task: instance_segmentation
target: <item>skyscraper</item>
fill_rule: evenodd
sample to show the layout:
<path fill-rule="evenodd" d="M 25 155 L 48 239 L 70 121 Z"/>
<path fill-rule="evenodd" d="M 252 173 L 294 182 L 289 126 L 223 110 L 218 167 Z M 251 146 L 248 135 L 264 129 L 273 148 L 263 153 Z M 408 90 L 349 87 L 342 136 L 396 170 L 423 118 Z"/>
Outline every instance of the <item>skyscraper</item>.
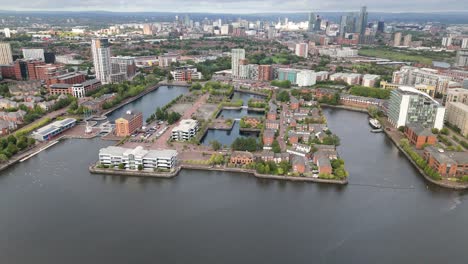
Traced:
<path fill-rule="evenodd" d="M 457 51 L 455 62 L 455 65 L 459 67 L 468 67 L 468 49 L 462 49 Z"/>
<path fill-rule="evenodd" d="M 102 38 L 104 39 L 93 39 L 91 46 L 92 53 L 94 66 L 96 75 L 96 78 L 100 80 L 103 84 L 110 83 L 111 67 L 110 57 L 111 57 L 110 53 L 110 49 L 108 39 Z"/>
<path fill-rule="evenodd" d="M 396 46 L 401 46 L 401 42 L 402 34 L 401 32 L 396 32 L 394 35 L 394 45 L 392 46 L 398 47 Z"/>
<path fill-rule="evenodd" d="M 314 31 L 316 19 L 316 15 L 314 13 L 310 12 L 309 15 L 308 24 L 308 28 L 309 32 L 310 32 Z"/>
<path fill-rule="evenodd" d="M 243 49 L 232 49 L 231 52 L 231 63 L 232 75 L 234 78 L 238 78 L 239 76 L 239 66 L 240 60 L 244 60 L 245 58 L 245 50 Z"/>
<path fill-rule="evenodd" d="M 13 59 L 12 54 L 10 43 L 0 43 L 0 65 L 6 65 L 11 64 L 13 63 Z"/>
<path fill-rule="evenodd" d="M 410 34 L 408 34 L 404 36 L 403 42 L 403 46 L 410 46 L 412 41 L 412 35 Z"/>
<path fill-rule="evenodd" d="M 360 36 L 363 36 L 365 34 L 367 26 L 368 20 L 368 15 L 366 6 L 362 6 L 359 15 L 358 23 L 358 27 L 357 29 Z"/>
<path fill-rule="evenodd" d="M 383 33 L 385 29 L 385 25 L 384 21 L 378 21 L 377 30 L 377 32 L 382 33 Z"/>
<path fill-rule="evenodd" d="M 340 20 L 340 24 L 339 33 L 341 37 L 344 37 L 347 32 L 348 28 L 347 30 L 348 16 L 346 15 L 342 15 Z"/>
<path fill-rule="evenodd" d="M 11 32 L 9 28 L 4 28 L 4 34 L 6 38 L 10 38 L 11 36 Z"/>
<path fill-rule="evenodd" d="M 308 44 L 306 43 L 297 43 L 295 49 L 295 53 L 297 56 L 307 58 L 308 56 Z"/>

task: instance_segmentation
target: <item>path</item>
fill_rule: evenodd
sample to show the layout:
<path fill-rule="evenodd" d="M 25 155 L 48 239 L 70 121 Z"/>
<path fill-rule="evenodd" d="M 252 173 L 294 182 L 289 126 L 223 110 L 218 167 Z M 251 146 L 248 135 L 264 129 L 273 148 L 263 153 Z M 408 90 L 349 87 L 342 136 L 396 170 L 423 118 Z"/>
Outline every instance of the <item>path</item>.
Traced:
<path fill-rule="evenodd" d="M 192 107 L 191 107 L 182 115 L 181 119 L 188 119 L 192 118 L 192 115 L 195 114 L 198 109 L 204 104 L 205 104 L 209 96 L 209 94 L 207 93 L 198 98 L 195 102 Z M 167 142 L 169 139 L 172 133 L 172 129 L 180 123 L 181 122 L 177 122 L 174 124 L 170 125 L 166 131 L 152 144 L 160 148 L 169 148 L 167 144 Z"/>

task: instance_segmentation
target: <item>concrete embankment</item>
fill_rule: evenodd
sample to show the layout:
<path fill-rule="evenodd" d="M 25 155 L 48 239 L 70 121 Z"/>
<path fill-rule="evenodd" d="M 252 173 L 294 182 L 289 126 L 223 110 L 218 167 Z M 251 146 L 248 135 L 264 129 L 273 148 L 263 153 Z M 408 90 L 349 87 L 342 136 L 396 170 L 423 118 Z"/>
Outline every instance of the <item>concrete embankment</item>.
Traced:
<path fill-rule="evenodd" d="M 211 167 L 195 165 L 187 164 L 183 164 L 180 166 L 184 169 L 212 171 L 230 172 L 234 172 L 253 175 L 258 178 L 266 179 L 279 180 L 293 181 L 308 182 L 321 183 L 334 184 L 345 185 L 349 182 L 347 180 L 331 180 L 314 178 L 306 177 L 284 176 L 275 175 L 259 174 L 252 170 L 239 168 L 219 167 Z"/>
<path fill-rule="evenodd" d="M 111 175 L 128 176 L 143 177 L 164 178 L 172 178 L 178 175 L 178 174 L 181 169 L 182 168 L 178 167 L 174 171 L 165 173 L 165 172 L 142 171 L 126 170 L 115 169 L 97 168 L 94 164 L 89 167 L 89 171 L 94 174 L 102 174 Z"/>
<path fill-rule="evenodd" d="M 98 168 L 94 164 L 89 167 L 89 172 L 96 174 L 118 175 L 121 176 L 148 177 L 161 178 L 172 178 L 178 175 L 182 169 L 193 170 L 211 171 L 228 172 L 234 172 L 239 173 L 245 175 L 252 175 L 257 178 L 275 180 L 281 180 L 301 182 L 323 183 L 328 184 L 333 184 L 344 185 L 348 184 L 348 180 L 333 180 L 321 179 L 306 177 L 283 176 L 273 175 L 258 174 L 253 170 L 244 169 L 240 168 L 216 167 L 204 166 L 187 164 L 183 164 L 174 171 L 169 173 L 162 173 L 147 171 L 135 171 L 114 169 L 110 169 Z"/>
<path fill-rule="evenodd" d="M 367 109 L 354 107 L 342 105 L 336 105 L 322 104 L 321 102 L 320 106 L 325 107 L 338 109 L 342 109 L 346 110 L 359 112 L 368 113 L 368 111 Z"/>

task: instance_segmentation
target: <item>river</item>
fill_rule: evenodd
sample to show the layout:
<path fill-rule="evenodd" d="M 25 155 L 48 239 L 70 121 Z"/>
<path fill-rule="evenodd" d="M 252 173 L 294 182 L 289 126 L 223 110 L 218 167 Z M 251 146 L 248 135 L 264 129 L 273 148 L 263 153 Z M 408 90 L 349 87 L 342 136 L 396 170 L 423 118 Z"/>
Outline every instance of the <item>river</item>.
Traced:
<path fill-rule="evenodd" d="M 340 110 L 325 109 L 329 127 L 341 137 L 340 155 L 344 158 L 351 177 L 349 186 L 341 186 L 261 180 L 250 176 L 230 173 L 190 171 L 182 171 L 178 177 L 171 179 L 154 179 L 93 175 L 88 172 L 87 166 L 96 160 L 99 148 L 113 143 L 99 140 L 66 140 L 22 163 L 3 171 L 0 177 L 0 263 L 16 264 L 135 263 L 401 263 L 465 263 L 468 256 L 466 249 L 468 209 L 466 193 L 441 189 L 427 184 L 384 135 L 370 133 L 365 114 Z"/>

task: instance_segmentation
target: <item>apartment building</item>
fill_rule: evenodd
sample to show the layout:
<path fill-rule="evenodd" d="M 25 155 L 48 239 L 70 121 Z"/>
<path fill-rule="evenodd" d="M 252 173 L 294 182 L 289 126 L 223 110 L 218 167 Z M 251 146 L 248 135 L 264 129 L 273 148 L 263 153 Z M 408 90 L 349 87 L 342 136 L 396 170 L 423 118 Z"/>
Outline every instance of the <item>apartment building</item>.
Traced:
<path fill-rule="evenodd" d="M 172 133 L 172 140 L 181 141 L 187 141 L 194 137 L 198 131 L 199 127 L 199 124 L 197 120 L 191 119 L 184 119 L 180 121 L 179 125 L 173 128 Z"/>
<path fill-rule="evenodd" d="M 177 160 L 178 152 L 174 150 L 145 150 L 141 145 L 133 149 L 114 146 L 110 146 L 99 150 L 99 164 L 107 166 L 116 167 L 123 163 L 125 169 L 132 170 L 137 170 L 141 166 L 145 170 L 153 170 L 157 169 L 172 170 L 177 164 Z"/>

